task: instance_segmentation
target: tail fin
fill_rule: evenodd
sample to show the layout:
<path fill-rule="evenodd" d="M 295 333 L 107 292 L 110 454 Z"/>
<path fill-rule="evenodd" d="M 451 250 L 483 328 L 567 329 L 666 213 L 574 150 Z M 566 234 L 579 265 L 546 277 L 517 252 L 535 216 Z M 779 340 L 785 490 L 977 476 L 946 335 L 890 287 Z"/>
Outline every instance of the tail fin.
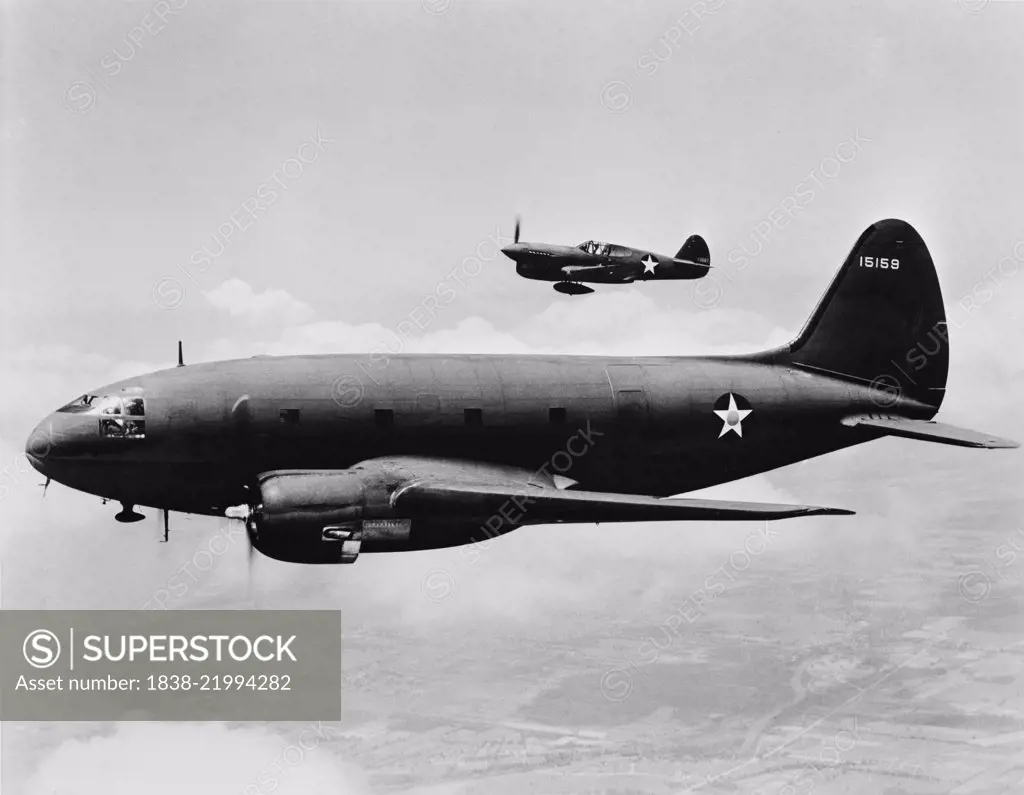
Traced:
<path fill-rule="evenodd" d="M 790 362 L 897 393 L 937 408 L 943 399 L 948 370 L 949 351 L 948 332 L 940 288 L 934 265 L 924 241 L 914 228 L 902 220 L 891 219 L 877 222 L 863 232 L 797 339 L 789 345 L 787 358 Z"/>
<path fill-rule="evenodd" d="M 702 265 L 710 265 L 710 253 L 707 244 L 703 238 L 699 235 L 694 234 L 690 236 L 676 254 L 675 259 L 687 260 Z"/>

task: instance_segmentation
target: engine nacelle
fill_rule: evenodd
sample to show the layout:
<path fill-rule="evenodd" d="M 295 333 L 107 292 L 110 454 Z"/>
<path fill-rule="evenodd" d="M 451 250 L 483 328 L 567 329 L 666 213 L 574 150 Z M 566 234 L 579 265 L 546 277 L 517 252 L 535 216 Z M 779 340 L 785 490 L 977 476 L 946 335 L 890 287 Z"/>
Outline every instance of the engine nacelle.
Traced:
<path fill-rule="evenodd" d="M 396 516 L 390 504 L 390 494 L 396 482 L 384 471 L 349 470 L 341 471 L 297 471 L 266 472 L 259 481 L 260 502 L 252 506 L 246 525 L 253 546 L 268 557 L 296 563 L 353 563 L 358 556 L 363 542 L 371 542 L 376 549 L 402 545 L 410 539 L 411 519 Z"/>

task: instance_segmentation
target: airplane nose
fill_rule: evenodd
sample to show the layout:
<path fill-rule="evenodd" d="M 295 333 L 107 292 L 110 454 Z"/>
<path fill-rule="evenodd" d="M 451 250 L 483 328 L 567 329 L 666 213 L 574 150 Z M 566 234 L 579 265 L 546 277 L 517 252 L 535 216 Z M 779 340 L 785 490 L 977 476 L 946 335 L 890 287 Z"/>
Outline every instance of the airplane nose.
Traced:
<path fill-rule="evenodd" d="M 26 441 L 25 454 L 32 466 L 42 474 L 50 476 L 59 462 L 53 460 L 93 451 L 99 441 L 97 427 L 97 417 L 56 412 L 50 415 L 37 425 Z"/>
<path fill-rule="evenodd" d="M 53 440 L 54 436 L 52 418 L 47 418 L 38 424 L 26 440 L 25 449 L 25 455 L 32 467 L 45 476 L 45 462 L 55 446 Z"/>
<path fill-rule="evenodd" d="M 526 248 L 525 244 L 519 243 L 514 243 L 501 248 L 501 252 L 514 261 L 517 261 L 519 256 L 524 252 Z"/>

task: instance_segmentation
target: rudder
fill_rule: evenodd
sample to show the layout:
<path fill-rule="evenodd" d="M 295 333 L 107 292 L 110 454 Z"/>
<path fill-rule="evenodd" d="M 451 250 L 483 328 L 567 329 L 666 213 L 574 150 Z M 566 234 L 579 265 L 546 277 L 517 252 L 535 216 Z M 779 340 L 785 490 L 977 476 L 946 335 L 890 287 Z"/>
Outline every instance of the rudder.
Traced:
<path fill-rule="evenodd" d="M 932 258 L 920 234 L 909 224 L 896 218 L 877 222 L 862 233 L 797 339 L 790 344 L 787 357 L 792 363 L 900 394 L 939 409 L 943 398 L 948 372 L 949 347 L 947 325 L 939 283 Z"/>

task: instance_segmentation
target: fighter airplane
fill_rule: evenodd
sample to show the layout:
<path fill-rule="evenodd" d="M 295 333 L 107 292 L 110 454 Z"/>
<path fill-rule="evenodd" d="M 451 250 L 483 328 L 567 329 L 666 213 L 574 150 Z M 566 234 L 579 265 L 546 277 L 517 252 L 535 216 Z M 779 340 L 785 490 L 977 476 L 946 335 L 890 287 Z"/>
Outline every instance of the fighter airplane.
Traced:
<path fill-rule="evenodd" d="M 947 383 L 949 338 L 936 270 L 924 241 L 905 221 L 883 219 L 863 232 L 799 335 L 789 345 L 748 355 L 693 357 L 402 355 L 378 361 L 364 355 L 265 357 L 182 366 L 120 381 L 88 392 L 46 417 L 29 437 L 25 450 L 33 466 L 49 479 L 122 503 L 119 521 L 138 520 L 135 504 L 152 506 L 167 511 L 240 517 L 256 550 L 280 560 L 307 563 L 352 563 L 360 553 L 436 548 L 464 544 L 526 525 L 679 520 L 762 520 L 852 512 L 823 507 L 670 497 L 888 436 L 981 448 L 1016 447 L 1017 443 L 934 421 Z"/>
<path fill-rule="evenodd" d="M 610 244 L 591 240 L 575 246 L 520 242 L 520 223 L 517 218 L 514 235 L 514 243 L 502 248 L 502 252 L 516 263 L 517 272 L 525 278 L 555 282 L 554 289 L 564 294 L 577 295 L 593 293 L 583 282 L 606 284 L 628 284 L 636 281 L 694 279 L 704 277 L 711 267 L 709 249 L 703 238 L 696 234 L 689 237 L 674 257 L 621 245 Z"/>

